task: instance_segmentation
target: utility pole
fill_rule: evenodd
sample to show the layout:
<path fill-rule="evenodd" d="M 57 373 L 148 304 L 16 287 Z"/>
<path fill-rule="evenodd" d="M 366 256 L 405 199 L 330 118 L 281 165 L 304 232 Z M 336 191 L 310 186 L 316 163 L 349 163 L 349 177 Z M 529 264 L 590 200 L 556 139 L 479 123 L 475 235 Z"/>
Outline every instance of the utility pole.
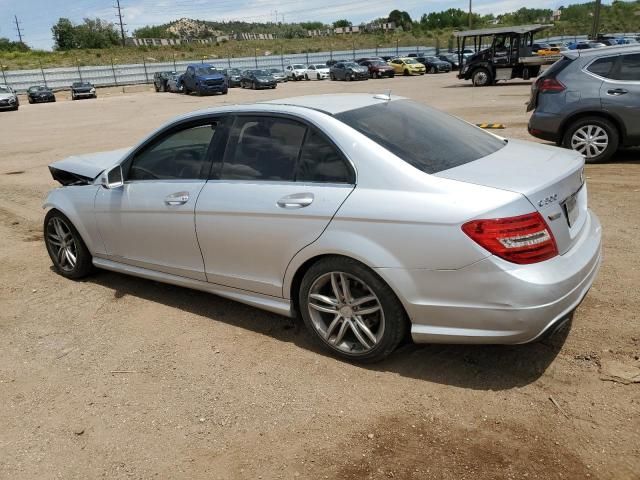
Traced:
<path fill-rule="evenodd" d="M 472 0 L 469 0 L 469 7 L 468 20 L 468 24 L 470 30 L 472 27 Z"/>
<path fill-rule="evenodd" d="M 20 44 L 21 43 L 23 43 L 22 33 L 20 28 L 20 24 L 18 20 L 16 15 L 14 15 L 15 23 L 18 36 Z"/>
<path fill-rule="evenodd" d="M 120 0 L 116 0 L 117 5 L 113 7 L 117 9 L 117 12 L 116 16 L 119 20 L 120 29 L 121 33 L 121 39 L 122 45 L 124 48 L 125 44 L 125 38 L 124 27 L 122 11 L 120 4 Z"/>
<path fill-rule="evenodd" d="M 593 16 L 593 22 L 591 34 L 591 39 L 596 40 L 598 35 L 600 23 L 601 0 L 595 0 L 595 8 Z"/>

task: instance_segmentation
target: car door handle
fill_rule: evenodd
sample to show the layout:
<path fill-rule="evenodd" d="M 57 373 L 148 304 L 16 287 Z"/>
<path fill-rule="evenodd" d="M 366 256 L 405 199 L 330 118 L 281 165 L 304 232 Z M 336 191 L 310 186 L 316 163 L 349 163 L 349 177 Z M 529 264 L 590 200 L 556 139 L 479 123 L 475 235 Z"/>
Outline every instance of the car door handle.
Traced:
<path fill-rule="evenodd" d="M 165 205 L 173 206 L 182 205 L 187 203 L 189 199 L 189 192 L 177 192 L 166 197 L 164 201 Z"/>
<path fill-rule="evenodd" d="M 312 204 L 314 200 L 314 195 L 311 193 L 298 193 L 296 194 L 288 195 L 284 197 L 277 201 L 278 207 L 286 209 L 292 209 L 303 208 L 308 206 Z"/>
<path fill-rule="evenodd" d="M 607 94 L 615 96 L 622 95 L 628 93 L 628 91 L 624 89 L 620 88 L 615 88 L 617 89 L 611 89 L 607 91 Z"/>

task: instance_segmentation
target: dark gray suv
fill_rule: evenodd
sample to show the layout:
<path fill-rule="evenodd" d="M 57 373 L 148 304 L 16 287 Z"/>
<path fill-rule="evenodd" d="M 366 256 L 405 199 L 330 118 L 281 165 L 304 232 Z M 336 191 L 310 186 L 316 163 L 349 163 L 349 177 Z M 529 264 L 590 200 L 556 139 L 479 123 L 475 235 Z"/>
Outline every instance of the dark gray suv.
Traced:
<path fill-rule="evenodd" d="M 595 163 L 605 161 L 615 153 L 619 146 L 640 146 L 640 46 L 626 45 L 595 49 L 566 51 L 561 58 L 543 73 L 532 86 L 528 111 L 534 110 L 529 122 L 528 132 L 536 137 L 552 141 L 583 154 L 587 163 Z"/>

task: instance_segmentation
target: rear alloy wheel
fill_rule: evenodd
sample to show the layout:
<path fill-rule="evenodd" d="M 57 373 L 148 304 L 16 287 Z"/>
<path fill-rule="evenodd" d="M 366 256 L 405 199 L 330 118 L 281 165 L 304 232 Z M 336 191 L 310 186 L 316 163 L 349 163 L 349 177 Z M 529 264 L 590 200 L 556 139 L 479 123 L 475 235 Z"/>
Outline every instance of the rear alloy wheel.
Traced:
<path fill-rule="evenodd" d="M 436 67 L 432 66 L 430 69 L 430 74 L 436 74 L 437 72 Z"/>
<path fill-rule="evenodd" d="M 411 75 L 410 74 L 408 69 L 405 69 L 404 71 L 404 75 L 407 76 Z"/>
<path fill-rule="evenodd" d="M 473 73 L 472 77 L 473 85 L 479 87 L 491 85 L 493 81 L 491 73 L 485 68 L 479 68 Z"/>
<path fill-rule="evenodd" d="M 68 278 L 77 279 L 86 276 L 93 268 L 91 255 L 79 234 L 67 217 L 57 210 L 50 210 L 45 218 L 44 225 L 44 237 L 47 250 L 57 272 Z"/>
<path fill-rule="evenodd" d="M 583 155 L 586 163 L 598 163 L 606 161 L 617 151 L 619 142 L 619 135 L 617 129 L 611 122 L 606 119 L 597 117 L 588 117 L 576 121 L 567 129 L 562 143 L 567 148 L 569 148 Z"/>
<path fill-rule="evenodd" d="M 374 273 L 362 264 L 351 259 L 336 257 L 322 260 L 312 266 L 303 278 L 299 294 L 299 303 L 305 324 L 314 336 L 333 352 L 346 359 L 367 362 L 378 361 L 388 356 L 397 346 L 405 335 L 407 323 L 403 307 L 391 289 Z"/>

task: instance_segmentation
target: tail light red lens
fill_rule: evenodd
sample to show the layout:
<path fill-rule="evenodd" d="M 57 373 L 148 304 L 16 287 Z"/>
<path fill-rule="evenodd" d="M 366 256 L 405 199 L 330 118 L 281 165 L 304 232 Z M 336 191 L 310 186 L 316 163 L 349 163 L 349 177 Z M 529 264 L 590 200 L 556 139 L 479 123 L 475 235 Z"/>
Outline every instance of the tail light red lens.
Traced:
<path fill-rule="evenodd" d="M 567 88 L 561 82 L 554 78 L 541 78 L 538 83 L 538 88 L 539 92 L 543 93 L 556 92 L 562 92 Z"/>
<path fill-rule="evenodd" d="M 538 212 L 513 217 L 494 219 L 483 219 L 471 221 L 462 225 L 462 230 L 473 240 L 494 255 L 516 264 L 530 264 L 545 261 L 558 255 L 557 245 L 551 231 L 543 218 Z"/>

